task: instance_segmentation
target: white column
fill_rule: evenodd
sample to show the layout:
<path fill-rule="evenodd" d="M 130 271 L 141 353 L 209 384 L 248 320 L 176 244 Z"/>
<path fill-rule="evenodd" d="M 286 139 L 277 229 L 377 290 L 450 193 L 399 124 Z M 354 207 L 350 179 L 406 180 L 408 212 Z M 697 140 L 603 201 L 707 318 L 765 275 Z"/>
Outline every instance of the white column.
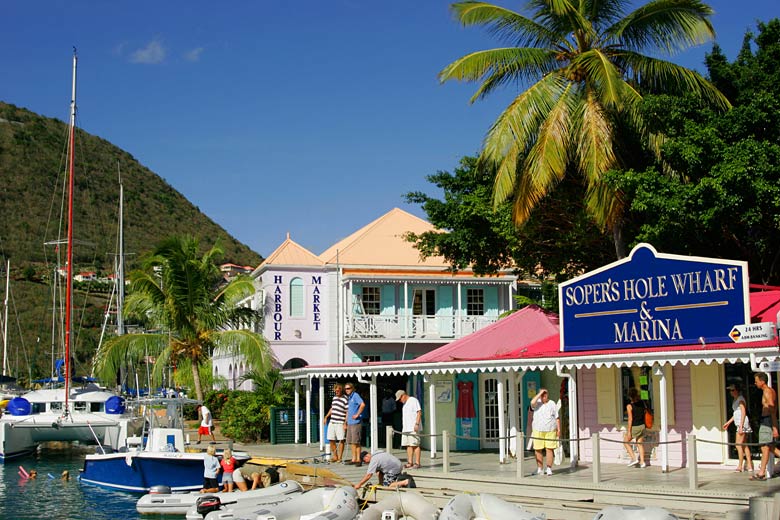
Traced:
<path fill-rule="evenodd" d="M 462 286 L 461 282 L 457 282 L 457 316 L 458 320 L 457 331 L 458 338 L 463 337 L 463 320 L 462 297 L 462 292 L 461 288 Z"/>
<path fill-rule="evenodd" d="M 499 441 L 499 462 L 503 464 L 506 460 L 506 450 L 505 403 L 505 383 L 506 375 L 503 373 L 496 374 L 497 388 L 498 420 L 498 430 L 500 438 Z"/>
<path fill-rule="evenodd" d="M 437 439 L 435 435 L 437 434 L 436 417 L 436 400 L 435 387 L 432 375 L 424 375 L 424 381 L 428 386 L 428 399 L 429 403 L 428 420 L 429 429 L 428 433 L 431 435 L 430 440 L 431 459 L 435 459 L 437 451 Z"/>
<path fill-rule="evenodd" d="M 377 395 L 377 376 L 372 374 L 370 385 L 369 394 L 370 416 L 370 425 L 371 443 L 370 450 L 372 454 L 378 450 L 378 407 L 379 405 Z"/>
<path fill-rule="evenodd" d="M 298 424 L 298 419 L 300 407 L 300 390 L 301 380 L 296 378 L 295 382 L 294 403 L 294 416 L 292 420 L 294 428 L 294 443 L 299 444 L 300 438 Z"/>
<path fill-rule="evenodd" d="M 577 380 L 578 372 L 576 368 L 572 368 L 568 371 L 571 375 L 568 382 L 569 400 L 569 438 L 574 439 L 579 438 L 578 413 L 578 399 Z M 570 444 L 571 467 L 575 467 L 578 463 L 579 457 L 579 442 L 573 440 Z"/>
<path fill-rule="evenodd" d="M 514 437 L 510 441 L 509 450 L 511 454 L 514 446 L 514 453 L 516 456 L 519 451 L 517 436 L 521 430 L 518 414 L 520 405 L 518 401 L 518 372 L 513 370 L 508 373 L 509 397 L 509 428 L 510 434 L 514 427 Z M 522 377 L 522 372 L 521 370 L 520 377 Z"/>
<path fill-rule="evenodd" d="M 306 407 L 305 405 L 306 413 L 305 421 L 306 427 L 306 444 L 307 446 L 311 444 L 311 385 L 311 378 L 306 381 Z"/>
<path fill-rule="evenodd" d="M 319 429 L 319 448 L 321 452 L 325 451 L 325 434 L 324 417 L 326 412 L 324 411 L 325 401 L 325 379 L 321 376 L 319 379 L 319 393 L 318 391 L 319 407 L 318 421 Z"/>
<path fill-rule="evenodd" d="M 408 339 L 409 335 L 409 321 L 408 298 L 408 282 L 404 280 L 404 302 L 403 306 L 404 314 L 403 337 Z"/>
<path fill-rule="evenodd" d="M 660 422 L 659 439 L 661 443 L 661 468 L 662 472 L 669 472 L 668 444 L 665 443 L 668 441 L 668 420 L 667 397 L 667 383 L 663 366 L 656 364 L 653 367 L 654 375 L 659 378 L 659 382 L 660 396 L 659 394 L 660 405 L 659 409 L 660 413 Z"/>

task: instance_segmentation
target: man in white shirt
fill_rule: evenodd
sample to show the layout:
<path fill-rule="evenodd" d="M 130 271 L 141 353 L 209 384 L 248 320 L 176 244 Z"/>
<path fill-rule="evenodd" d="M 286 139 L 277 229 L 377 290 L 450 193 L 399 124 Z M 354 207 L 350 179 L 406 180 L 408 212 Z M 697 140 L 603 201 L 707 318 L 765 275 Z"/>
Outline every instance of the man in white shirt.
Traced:
<path fill-rule="evenodd" d="M 532 428 L 533 446 L 535 452 L 537 467 L 537 475 L 552 475 L 552 470 L 554 451 L 557 447 L 561 431 L 561 425 L 557 405 L 554 401 L 550 401 L 548 391 L 542 387 L 539 392 L 531 401 L 530 405 L 533 412 Z M 546 450 L 546 470 L 543 469 L 543 454 Z"/>
<path fill-rule="evenodd" d="M 198 430 L 198 437 L 197 444 L 200 444 L 202 435 L 210 436 L 213 442 L 217 442 L 216 441 L 213 431 L 213 420 L 212 415 L 209 409 L 204 405 L 198 405 L 197 409 L 201 418 L 201 422 L 200 426 Z"/>
<path fill-rule="evenodd" d="M 398 390 L 395 395 L 397 400 L 403 404 L 402 411 L 402 433 L 401 446 L 406 447 L 408 461 L 404 468 L 420 468 L 421 453 L 420 438 L 419 433 L 421 430 L 421 406 L 418 399 L 409 395 L 403 390 Z"/>

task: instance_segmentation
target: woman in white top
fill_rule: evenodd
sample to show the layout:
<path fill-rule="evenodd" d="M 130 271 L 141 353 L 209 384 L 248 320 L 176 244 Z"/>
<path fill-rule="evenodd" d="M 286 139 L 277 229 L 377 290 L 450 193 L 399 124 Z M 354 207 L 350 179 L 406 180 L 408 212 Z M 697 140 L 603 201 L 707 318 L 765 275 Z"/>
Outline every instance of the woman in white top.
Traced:
<path fill-rule="evenodd" d="M 743 395 L 739 384 L 733 384 L 726 387 L 731 393 L 733 400 L 732 405 L 733 413 L 732 418 L 722 426 L 725 431 L 731 423 L 734 423 L 736 430 L 735 440 L 738 457 L 738 465 L 736 472 L 749 471 L 752 475 L 753 469 L 753 463 L 749 446 L 741 445 L 746 442 L 748 434 L 752 432 L 747 414 L 746 401 Z"/>

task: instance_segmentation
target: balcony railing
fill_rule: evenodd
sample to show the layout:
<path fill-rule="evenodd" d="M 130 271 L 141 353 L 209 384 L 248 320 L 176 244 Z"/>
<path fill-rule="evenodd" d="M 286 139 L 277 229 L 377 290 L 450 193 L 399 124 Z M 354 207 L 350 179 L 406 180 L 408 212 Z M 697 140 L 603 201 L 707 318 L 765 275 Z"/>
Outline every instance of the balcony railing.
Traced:
<path fill-rule="evenodd" d="M 345 317 L 345 338 L 350 339 L 454 339 L 470 334 L 496 321 L 497 316 L 439 316 L 431 315 L 427 316 L 381 315 L 353 315 Z"/>

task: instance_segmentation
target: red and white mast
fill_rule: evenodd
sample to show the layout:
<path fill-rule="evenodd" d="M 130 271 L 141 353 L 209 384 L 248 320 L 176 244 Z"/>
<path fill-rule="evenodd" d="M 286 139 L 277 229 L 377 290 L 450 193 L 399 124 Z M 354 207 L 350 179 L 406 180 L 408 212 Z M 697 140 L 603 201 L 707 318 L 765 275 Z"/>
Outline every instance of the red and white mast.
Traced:
<path fill-rule="evenodd" d="M 76 82 L 77 60 L 76 50 L 74 47 L 72 73 L 72 97 L 70 107 L 69 136 L 68 147 L 68 199 L 67 232 L 66 275 L 65 327 L 64 342 L 64 380 L 65 384 L 64 417 L 69 416 L 69 400 L 71 367 L 70 366 L 70 355 L 72 319 L 73 263 L 73 227 L 74 175 L 75 130 L 76 108 Z"/>

